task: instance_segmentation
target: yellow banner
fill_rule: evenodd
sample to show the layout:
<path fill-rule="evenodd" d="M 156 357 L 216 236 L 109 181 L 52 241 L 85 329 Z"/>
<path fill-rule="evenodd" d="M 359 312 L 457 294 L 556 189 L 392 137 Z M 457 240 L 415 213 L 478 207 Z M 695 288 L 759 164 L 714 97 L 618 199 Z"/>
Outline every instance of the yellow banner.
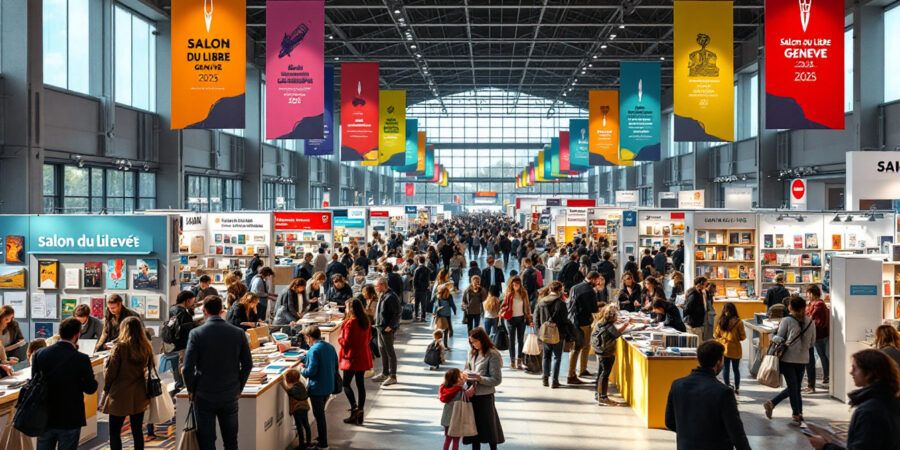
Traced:
<path fill-rule="evenodd" d="M 544 151 L 539 151 L 537 159 L 538 164 L 535 171 L 535 178 L 537 182 L 541 182 L 548 181 L 544 179 Z"/>
<path fill-rule="evenodd" d="M 418 155 L 416 172 L 425 172 L 426 148 L 426 131 L 418 131 Z"/>
<path fill-rule="evenodd" d="M 612 90 L 590 90 L 589 95 L 589 162 L 590 166 L 633 165 L 631 161 L 620 161 L 619 156 L 619 114 L 618 91 Z"/>
<path fill-rule="evenodd" d="M 441 179 L 439 185 L 442 187 L 447 187 L 449 182 L 448 177 L 448 173 L 445 168 L 444 170 L 442 167 L 441 175 Z"/>
<path fill-rule="evenodd" d="M 674 141 L 734 141 L 734 136 L 733 1 L 675 1 L 674 9 Z"/>
<path fill-rule="evenodd" d="M 379 95 L 379 153 L 377 165 L 386 166 L 400 166 L 405 165 L 406 105 L 406 90 L 380 90 Z"/>

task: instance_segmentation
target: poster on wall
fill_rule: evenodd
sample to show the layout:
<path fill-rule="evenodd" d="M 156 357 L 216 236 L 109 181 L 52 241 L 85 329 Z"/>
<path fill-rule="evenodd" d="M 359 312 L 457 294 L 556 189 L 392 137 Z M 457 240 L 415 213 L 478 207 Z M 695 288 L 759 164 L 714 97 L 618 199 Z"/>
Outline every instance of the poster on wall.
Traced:
<path fill-rule="evenodd" d="M 137 269 L 135 273 L 133 273 L 133 289 L 144 290 L 154 290 L 159 288 L 158 265 L 158 260 L 154 259 L 138 259 L 136 265 Z"/>
<path fill-rule="evenodd" d="M 323 139 L 310 139 L 306 140 L 304 148 L 304 154 L 310 156 L 333 155 L 334 149 L 334 66 L 327 65 L 324 71 L 324 102 L 323 125 Z"/>
<path fill-rule="evenodd" d="M 8 264 L 24 264 L 25 260 L 25 240 L 24 236 L 16 235 L 5 235 L 5 262 Z"/>
<path fill-rule="evenodd" d="M 267 139 L 323 139 L 324 93 L 325 88 L 324 69 L 324 0 L 267 0 L 266 5 L 266 129 L 265 134 Z"/>
<path fill-rule="evenodd" d="M 217 0 L 213 2 L 190 0 L 171 0 L 171 129 L 242 129 L 245 125 L 246 53 L 246 0 Z"/>
<path fill-rule="evenodd" d="M 379 94 L 379 151 L 377 163 L 373 164 L 367 161 L 363 161 L 363 165 L 402 166 L 406 164 L 406 90 L 381 90 Z"/>
<path fill-rule="evenodd" d="M 705 207 L 705 190 L 689 190 L 687 191 L 678 191 L 678 208 L 700 209 Z"/>
<path fill-rule="evenodd" d="M 733 1 L 675 1 L 674 9 L 674 141 L 694 141 L 731 142 L 734 138 Z"/>
<path fill-rule="evenodd" d="M 375 62 L 345 63 L 341 65 L 341 161 L 377 161 L 379 135 L 378 131 L 379 113 L 379 64 Z"/>
<path fill-rule="evenodd" d="M 844 40 L 845 18 L 844 3 L 840 0 L 807 0 L 799 1 L 765 0 L 765 51 L 766 129 L 844 129 L 845 120 L 844 101 Z"/>
<path fill-rule="evenodd" d="M 660 64 L 653 62 L 620 62 L 620 86 L 619 90 L 620 110 L 620 146 L 619 159 L 623 161 L 657 161 L 661 160 L 660 141 L 661 115 L 660 110 Z"/>
<path fill-rule="evenodd" d="M 582 171 L 587 169 L 590 164 L 589 157 L 589 119 L 570 119 L 569 124 L 569 148 L 570 170 L 577 171 Z"/>
<path fill-rule="evenodd" d="M 58 289 L 59 271 L 59 262 L 56 260 L 38 260 L 39 276 L 39 288 L 53 290 Z"/>
<path fill-rule="evenodd" d="M 618 92 L 610 90 L 590 90 L 589 95 L 589 124 L 590 128 L 589 141 L 589 165 L 594 166 L 602 166 L 619 165 L 623 162 L 618 159 L 619 147 L 619 129 Z"/>
<path fill-rule="evenodd" d="M 125 260 L 121 259 L 110 259 L 108 262 L 106 288 L 112 290 L 123 290 L 127 289 L 127 269 Z"/>

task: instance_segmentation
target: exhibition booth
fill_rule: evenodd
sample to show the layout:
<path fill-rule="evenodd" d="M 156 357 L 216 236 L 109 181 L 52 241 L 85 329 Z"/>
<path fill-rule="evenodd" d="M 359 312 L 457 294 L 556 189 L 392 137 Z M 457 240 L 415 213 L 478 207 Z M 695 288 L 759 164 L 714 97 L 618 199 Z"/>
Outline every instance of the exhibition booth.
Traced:
<path fill-rule="evenodd" d="M 326 210 L 315 210 L 311 211 L 298 211 L 274 212 L 274 221 L 276 266 L 285 266 L 298 265 L 306 253 L 316 253 L 321 246 L 327 247 L 326 253 L 330 254 L 333 243 L 333 234 L 332 230 L 333 218 L 333 212 Z"/>
<path fill-rule="evenodd" d="M 355 242 L 358 246 L 363 247 L 367 241 L 367 208 L 348 208 L 346 209 L 333 209 L 333 236 L 335 244 L 348 246 Z"/>

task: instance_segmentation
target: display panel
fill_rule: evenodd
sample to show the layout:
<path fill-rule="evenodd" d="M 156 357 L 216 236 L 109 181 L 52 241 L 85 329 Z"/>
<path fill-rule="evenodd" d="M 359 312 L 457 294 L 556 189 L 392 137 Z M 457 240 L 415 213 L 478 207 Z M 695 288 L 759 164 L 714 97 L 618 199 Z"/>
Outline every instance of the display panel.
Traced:
<path fill-rule="evenodd" d="M 618 91 L 603 91 L 591 90 L 589 94 L 589 121 L 590 126 L 589 149 L 589 161 L 591 166 L 600 166 L 619 165 L 623 162 L 619 160 L 619 118 Z"/>
<path fill-rule="evenodd" d="M 364 63 L 345 63 L 341 65 L 341 161 L 377 161 L 378 154 L 379 88 L 379 64 L 374 61 Z"/>
<path fill-rule="evenodd" d="M 620 110 L 620 123 L 621 129 L 619 159 L 623 161 L 657 161 L 661 160 L 660 141 L 660 126 L 661 122 L 660 105 L 660 64 L 652 62 L 621 62 L 620 67 L 620 86 L 619 90 Z"/>

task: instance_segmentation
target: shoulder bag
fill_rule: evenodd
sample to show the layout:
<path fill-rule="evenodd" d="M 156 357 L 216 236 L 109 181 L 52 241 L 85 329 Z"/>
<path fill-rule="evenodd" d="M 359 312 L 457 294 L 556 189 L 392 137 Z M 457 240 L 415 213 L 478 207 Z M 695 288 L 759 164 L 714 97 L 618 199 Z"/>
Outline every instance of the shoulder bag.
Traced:
<path fill-rule="evenodd" d="M 36 437 L 46 432 L 49 416 L 46 403 L 48 392 L 46 380 L 50 376 L 38 371 L 21 389 L 15 407 L 15 413 L 13 419 L 13 427 L 27 436 Z M 52 374 L 65 365 L 72 356 L 70 355 L 49 374 Z"/>
<path fill-rule="evenodd" d="M 155 368 L 152 363 L 152 357 L 148 361 L 147 365 L 148 373 L 148 377 L 146 387 L 146 394 L 148 399 L 152 399 L 162 394 L 162 387 L 161 380 Z"/>
<path fill-rule="evenodd" d="M 810 318 L 810 322 L 804 327 L 801 330 L 790 342 L 770 343 L 769 349 L 767 351 L 767 355 L 774 355 L 777 359 L 781 359 L 788 348 L 804 335 L 806 331 L 810 326 L 814 322 Z M 792 316 L 788 316 L 790 317 L 802 324 L 799 320 Z"/>

